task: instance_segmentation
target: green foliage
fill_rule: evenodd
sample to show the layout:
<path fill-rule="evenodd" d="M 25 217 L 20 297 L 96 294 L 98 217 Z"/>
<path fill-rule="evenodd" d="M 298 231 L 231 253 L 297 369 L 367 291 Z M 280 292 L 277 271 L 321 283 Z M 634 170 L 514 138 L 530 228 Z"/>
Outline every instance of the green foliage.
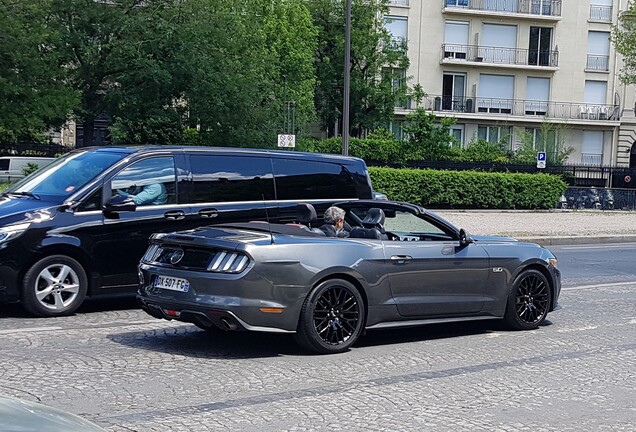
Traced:
<path fill-rule="evenodd" d="M 509 161 L 509 156 L 504 146 L 500 143 L 494 144 L 482 139 L 476 139 L 465 148 L 459 149 L 452 149 L 457 151 L 452 156 L 452 160 L 467 162 L 492 162 L 505 163 Z"/>
<path fill-rule="evenodd" d="M 5 182 L 0 182 L 0 193 L 3 192 L 8 189 L 11 185 L 11 183 Z"/>
<path fill-rule="evenodd" d="M 370 167 L 370 173 L 375 190 L 386 194 L 391 200 L 412 202 L 429 208 L 469 208 L 492 209 L 552 209 L 567 188 L 567 184 L 557 176 L 542 174 L 504 173 L 490 173 L 471 171 L 445 171 L 410 169 L 401 169 Z"/>
<path fill-rule="evenodd" d="M 38 164 L 30 162 L 23 167 L 22 172 L 22 173 L 25 177 L 34 172 L 39 168 Z"/>
<path fill-rule="evenodd" d="M 409 59 L 403 46 L 396 46 L 391 40 L 391 36 L 385 29 L 382 17 L 389 12 L 389 0 L 379 0 L 370 2 L 366 0 L 352 0 L 350 92 L 350 124 L 352 136 L 360 136 L 364 130 L 372 130 L 390 121 L 393 116 L 395 104 L 405 99 L 406 91 L 406 84 L 403 73 L 408 67 Z M 315 63 L 317 82 L 315 104 L 318 115 L 323 127 L 333 136 L 340 133 L 341 120 L 343 103 L 345 8 L 346 2 L 341 0 L 313 0 L 308 2 L 314 22 L 319 32 Z M 401 68 L 401 72 L 392 69 Z M 393 86 L 399 81 L 401 85 Z"/>
<path fill-rule="evenodd" d="M 401 163 L 406 162 L 404 150 L 404 143 L 380 137 L 364 139 L 351 138 L 349 144 L 349 155 L 362 158 L 367 161 L 372 161 L 382 163 Z M 299 141 L 298 150 L 303 151 L 337 154 L 342 154 L 342 138 L 331 138 L 322 140 L 308 139 Z"/>
<path fill-rule="evenodd" d="M 612 41 L 617 52 L 622 55 L 623 65 L 620 76 L 621 81 L 626 84 L 632 84 L 636 83 L 636 4 L 632 2 L 628 2 L 628 6 L 627 10 L 620 13 L 618 25 L 612 27 Z"/>
<path fill-rule="evenodd" d="M 552 123 L 546 120 L 544 120 L 539 129 L 536 138 L 531 132 L 517 127 L 516 134 L 521 141 L 521 145 L 514 153 L 512 159 L 512 163 L 535 164 L 538 151 L 546 151 L 546 163 L 550 165 L 563 165 L 567 159 L 569 155 L 573 153 L 575 149 L 565 145 L 570 130 L 564 125 Z"/>
<path fill-rule="evenodd" d="M 450 127 L 455 124 L 456 120 L 450 117 L 442 118 L 440 122 L 436 124 L 436 118 L 434 114 L 428 112 L 419 107 L 416 111 L 405 116 L 407 121 L 404 127 L 404 132 L 408 135 L 406 152 L 412 160 L 445 160 L 450 158 L 451 153 L 450 149 L 455 142 L 455 138 L 450 133 Z"/>

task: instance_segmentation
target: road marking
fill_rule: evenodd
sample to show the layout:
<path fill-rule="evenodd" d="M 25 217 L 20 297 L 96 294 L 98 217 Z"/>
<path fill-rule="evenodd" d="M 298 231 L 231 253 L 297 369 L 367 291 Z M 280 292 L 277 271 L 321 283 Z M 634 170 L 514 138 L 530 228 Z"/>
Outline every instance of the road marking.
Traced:
<path fill-rule="evenodd" d="M 602 284 L 588 285 L 584 285 L 573 287 L 562 288 L 561 291 L 571 291 L 584 289 L 588 289 L 619 286 L 630 285 L 636 285 L 636 281 L 631 281 L 629 282 L 622 282 Z"/>
<path fill-rule="evenodd" d="M 557 249 L 567 250 L 588 249 L 603 249 L 614 248 L 621 249 L 625 248 L 630 245 L 633 245 L 633 243 L 622 243 L 619 245 L 611 245 L 589 246 L 572 246 L 560 247 Z M 558 248 L 553 248 L 556 249 Z"/>
<path fill-rule="evenodd" d="M 32 328 L 26 328 L 7 330 L 0 330 L 0 335 L 7 334 L 30 333 L 42 332 L 49 331 L 56 331 L 64 329 L 61 327 L 34 327 Z"/>

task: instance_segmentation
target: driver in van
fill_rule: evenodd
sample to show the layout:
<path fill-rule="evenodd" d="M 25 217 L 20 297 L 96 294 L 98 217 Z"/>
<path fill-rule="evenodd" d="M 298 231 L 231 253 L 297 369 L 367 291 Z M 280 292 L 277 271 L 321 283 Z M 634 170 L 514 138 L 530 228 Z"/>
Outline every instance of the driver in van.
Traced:
<path fill-rule="evenodd" d="M 121 196 L 133 199 L 136 205 L 156 205 L 165 204 L 167 201 L 167 191 L 163 183 L 151 183 L 143 186 L 134 186 L 132 193 L 117 189 L 117 193 Z"/>

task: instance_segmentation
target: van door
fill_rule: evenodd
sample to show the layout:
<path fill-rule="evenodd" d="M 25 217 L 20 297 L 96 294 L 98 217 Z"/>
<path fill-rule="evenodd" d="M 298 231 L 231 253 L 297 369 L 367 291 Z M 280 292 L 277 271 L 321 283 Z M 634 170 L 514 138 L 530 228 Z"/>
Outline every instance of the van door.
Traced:
<path fill-rule="evenodd" d="M 136 210 L 116 213 L 104 213 L 104 232 L 99 245 L 96 245 L 95 264 L 102 277 L 102 288 L 113 288 L 137 285 L 137 264 L 147 248 L 149 235 L 156 232 L 168 232 L 183 229 L 183 222 L 188 212 L 188 207 L 179 203 L 177 199 L 175 159 L 172 155 L 161 155 L 138 160 L 125 167 L 103 186 L 108 190 L 105 196 L 124 196 L 133 199 L 137 205 Z"/>
<path fill-rule="evenodd" d="M 191 175 L 191 181 L 184 193 L 192 211 L 187 216 L 186 225 L 191 228 L 212 224 L 255 221 L 276 221 L 278 216 L 274 193 L 273 175 L 269 158 L 265 156 L 193 153 L 188 156 Z"/>

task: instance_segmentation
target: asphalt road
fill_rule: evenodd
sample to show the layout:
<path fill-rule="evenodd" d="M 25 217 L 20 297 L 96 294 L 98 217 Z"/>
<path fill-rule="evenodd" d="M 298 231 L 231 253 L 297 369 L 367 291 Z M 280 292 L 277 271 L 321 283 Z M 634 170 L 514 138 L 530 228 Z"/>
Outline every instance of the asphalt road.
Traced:
<path fill-rule="evenodd" d="M 137 310 L 130 301 L 92 301 L 75 316 L 53 319 L 34 319 L 16 311 L 0 310 L 0 393 L 37 401 L 82 415 L 111 431 L 334 431 L 634 431 L 636 422 L 636 262 L 636 245 L 552 246 L 564 275 L 564 288 L 560 301 L 564 309 L 549 315 L 549 324 L 530 332 L 509 332 L 495 322 L 436 325 L 409 329 L 370 332 L 347 353 L 328 356 L 307 355 L 298 349 L 289 336 L 231 332 L 215 338 L 192 326 L 156 320 Z"/>

